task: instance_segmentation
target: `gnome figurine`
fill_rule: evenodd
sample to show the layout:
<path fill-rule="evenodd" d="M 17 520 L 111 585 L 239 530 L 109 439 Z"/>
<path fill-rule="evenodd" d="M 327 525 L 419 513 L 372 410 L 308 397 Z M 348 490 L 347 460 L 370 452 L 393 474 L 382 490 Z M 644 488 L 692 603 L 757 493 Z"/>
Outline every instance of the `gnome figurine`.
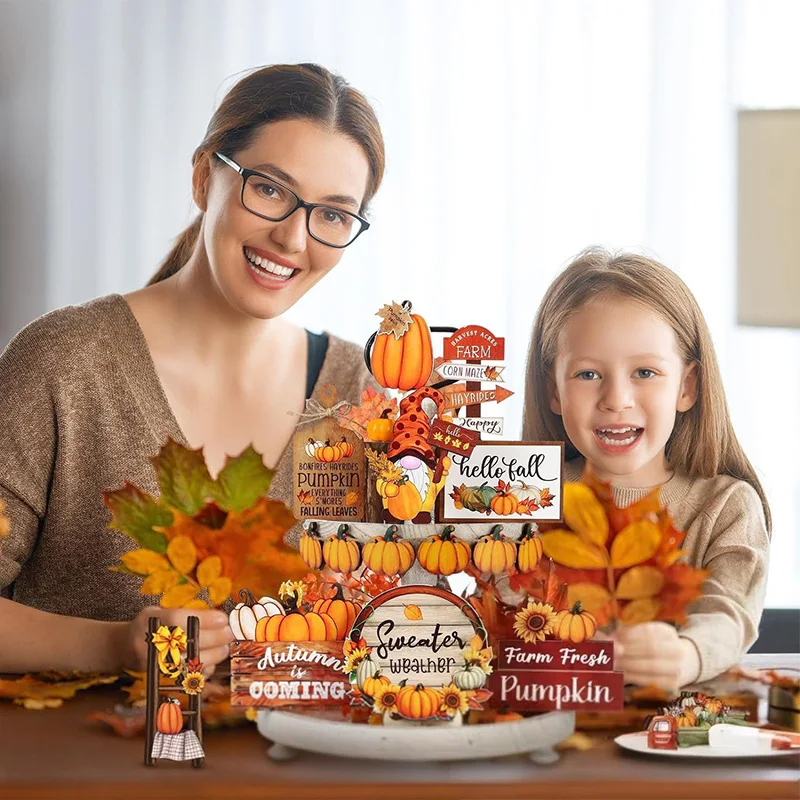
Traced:
<path fill-rule="evenodd" d="M 432 522 L 435 500 L 444 482 L 452 460 L 446 455 L 437 457 L 428 439 L 432 420 L 437 415 L 444 402 L 442 392 L 426 386 L 410 394 L 400 402 L 400 415 L 394 424 L 393 435 L 388 452 L 388 458 L 403 471 L 403 479 L 400 495 L 393 498 L 383 497 L 383 522 L 404 522 L 409 520 L 414 523 L 425 524 Z"/>

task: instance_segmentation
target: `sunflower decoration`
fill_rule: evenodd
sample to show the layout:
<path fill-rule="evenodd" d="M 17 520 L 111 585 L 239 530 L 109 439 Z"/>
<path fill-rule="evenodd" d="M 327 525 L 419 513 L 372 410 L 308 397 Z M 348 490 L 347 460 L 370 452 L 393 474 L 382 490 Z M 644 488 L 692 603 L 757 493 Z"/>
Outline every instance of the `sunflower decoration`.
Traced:
<path fill-rule="evenodd" d="M 556 620 L 556 613 L 551 605 L 539 602 L 529 602 L 527 606 L 516 613 L 514 619 L 514 631 L 525 642 L 534 644 L 545 639 L 547 635 L 553 633 Z"/>
<path fill-rule="evenodd" d="M 396 705 L 401 687 L 393 684 L 379 686 L 373 697 L 374 704 L 373 709 L 374 714 L 396 713 L 398 709 Z"/>
<path fill-rule="evenodd" d="M 188 671 L 181 684 L 186 695 L 195 695 L 201 693 L 205 685 L 205 679 L 201 671 Z"/>
<path fill-rule="evenodd" d="M 346 654 L 343 669 L 346 674 L 349 674 L 355 672 L 360 664 L 370 655 L 371 648 L 361 647 L 357 647 Z"/>
<path fill-rule="evenodd" d="M 465 714 L 469 709 L 469 699 L 470 693 L 460 689 L 451 682 L 450 684 L 441 688 L 440 692 L 442 697 L 442 701 L 440 707 L 440 711 L 452 718 L 458 714 Z"/>
<path fill-rule="evenodd" d="M 464 658 L 466 666 L 475 666 L 481 669 L 486 675 L 490 675 L 493 670 L 491 663 L 493 656 L 493 649 L 490 647 L 483 648 L 483 638 L 476 634 L 470 641 L 467 647 L 462 650 L 462 654 Z"/>

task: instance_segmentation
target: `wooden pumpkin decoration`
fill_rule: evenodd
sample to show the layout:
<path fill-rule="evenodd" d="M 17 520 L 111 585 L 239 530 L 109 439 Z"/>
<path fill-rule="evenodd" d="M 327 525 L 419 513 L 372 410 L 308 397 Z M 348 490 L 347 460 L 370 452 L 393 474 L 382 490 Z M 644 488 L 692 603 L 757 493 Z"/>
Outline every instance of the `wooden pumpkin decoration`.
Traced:
<path fill-rule="evenodd" d="M 422 499 L 419 492 L 413 482 L 406 480 L 399 484 L 395 484 L 397 487 L 397 493 L 392 495 L 387 494 L 386 508 L 395 519 L 402 520 L 410 520 L 417 516 L 420 510 L 422 503 Z"/>
<path fill-rule="evenodd" d="M 325 562 L 332 571 L 345 574 L 355 571 L 361 565 L 361 550 L 358 542 L 347 535 L 348 527 L 345 523 L 338 527 L 337 533 L 328 537 L 323 544 L 323 557 Z"/>
<path fill-rule="evenodd" d="M 314 570 L 318 570 L 322 568 L 324 564 L 322 548 L 322 544 L 318 536 L 318 527 L 317 523 L 311 522 L 308 529 L 302 531 L 300 538 L 299 546 L 301 558 L 310 569 Z"/>
<path fill-rule="evenodd" d="M 490 533 L 480 538 L 475 545 L 473 553 L 473 561 L 475 565 L 481 572 L 490 573 L 501 573 L 510 570 L 515 564 L 517 549 L 517 545 L 502 534 L 502 525 L 495 525 Z"/>
<path fill-rule="evenodd" d="M 336 447 L 337 446 L 341 452 L 342 458 L 346 458 L 351 457 L 354 451 L 354 448 L 352 444 L 348 442 L 343 435 L 341 441 L 337 443 Z"/>
<path fill-rule="evenodd" d="M 156 728 L 160 733 L 170 735 L 180 733 L 183 727 L 183 718 L 181 708 L 178 700 L 174 698 L 168 698 L 162 702 L 159 706 L 156 719 Z"/>
<path fill-rule="evenodd" d="M 453 681 L 454 685 L 463 691 L 476 690 L 484 686 L 487 677 L 485 672 L 478 666 L 474 664 L 469 664 L 462 669 L 457 671 L 453 675 Z"/>
<path fill-rule="evenodd" d="M 360 686 L 362 693 L 370 697 L 373 697 L 380 686 L 387 686 L 391 684 L 389 679 L 378 672 L 374 675 L 366 677 Z"/>
<path fill-rule="evenodd" d="M 391 409 L 384 409 L 380 417 L 370 420 L 367 424 L 366 430 L 368 439 L 378 442 L 388 442 L 392 440 L 393 426 L 393 422 L 390 418 L 391 413 Z"/>
<path fill-rule="evenodd" d="M 367 655 L 359 664 L 356 670 L 356 681 L 359 688 L 363 691 L 363 683 L 367 678 L 371 678 L 379 674 L 380 670 L 380 666 Z"/>
<path fill-rule="evenodd" d="M 598 629 L 597 621 L 593 614 L 581 609 L 581 602 L 577 601 L 571 609 L 561 611 L 557 613 L 553 632 L 559 640 L 575 643 L 579 643 L 590 639 Z"/>
<path fill-rule="evenodd" d="M 517 497 L 511 492 L 509 486 L 501 483 L 502 488 L 490 502 L 490 507 L 493 512 L 499 516 L 505 517 L 514 514 L 517 510 L 519 502 Z"/>
<path fill-rule="evenodd" d="M 428 688 L 421 684 L 414 686 L 403 686 L 398 693 L 396 707 L 399 714 L 408 719 L 426 719 L 438 715 L 441 702 L 441 695 L 436 689 Z"/>
<path fill-rule="evenodd" d="M 292 611 L 285 615 L 274 615 L 259 620 L 256 632 L 256 641 L 265 642 L 294 641 L 334 641 L 340 639 L 339 633 L 336 624 L 331 616 L 324 613 Z"/>
<path fill-rule="evenodd" d="M 541 538 L 533 532 L 530 523 L 526 523 L 523 527 L 523 531 L 518 544 L 517 567 L 521 573 L 531 573 L 536 567 L 543 554 L 543 546 Z"/>
<path fill-rule="evenodd" d="M 283 606 L 278 600 L 265 596 L 256 601 L 250 591 L 244 588 L 238 593 L 243 602 L 238 603 L 229 615 L 229 624 L 236 640 L 248 640 L 252 641 L 256 639 L 256 629 L 259 621 L 271 615 L 281 615 L 285 613 Z"/>
<path fill-rule="evenodd" d="M 369 363 L 371 372 L 381 386 L 405 392 L 424 387 L 430 378 L 433 362 L 433 352 L 430 331 L 424 319 L 419 315 L 411 314 L 411 322 L 407 330 L 398 338 L 392 333 L 374 335 L 374 345 Z M 402 306 L 410 312 L 411 304 L 406 300 Z"/>
<path fill-rule="evenodd" d="M 374 537 L 364 545 L 363 554 L 365 565 L 373 572 L 387 576 L 402 575 L 413 565 L 415 557 L 414 549 L 411 543 L 400 538 L 397 525 L 390 525 L 384 535 Z"/>
<path fill-rule="evenodd" d="M 381 497 L 388 498 L 398 497 L 400 491 L 400 486 L 396 483 L 392 481 L 388 481 L 384 478 L 380 477 L 376 481 L 376 490 Z"/>
<path fill-rule="evenodd" d="M 471 556 L 470 545 L 453 535 L 454 526 L 448 525 L 441 533 L 427 538 L 419 546 L 417 558 L 420 564 L 424 569 L 433 574 L 447 576 L 464 570 L 469 563 Z"/>
<path fill-rule="evenodd" d="M 344 599 L 341 585 L 337 584 L 335 597 L 328 599 L 320 599 L 315 602 L 313 608 L 314 612 L 327 614 L 332 617 L 338 630 L 340 639 L 345 639 L 362 607 L 349 599 Z"/>

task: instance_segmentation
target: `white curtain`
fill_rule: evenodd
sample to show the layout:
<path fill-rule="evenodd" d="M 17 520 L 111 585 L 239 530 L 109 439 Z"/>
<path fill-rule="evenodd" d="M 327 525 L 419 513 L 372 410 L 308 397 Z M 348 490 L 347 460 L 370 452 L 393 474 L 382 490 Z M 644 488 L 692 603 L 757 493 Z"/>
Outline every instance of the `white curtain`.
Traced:
<path fill-rule="evenodd" d="M 46 202 L 36 223 L 12 232 L 21 253 L 31 232 L 47 238 L 43 274 L 46 297 L 28 316 L 104 293 L 129 291 L 145 282 L 191 215 L 189 159 L 216 104 L 241 70 L 264 63 L 314 61 L 340 72 L 373 101 L 386 134 L 389 172 L 374 205 L 373 228 L 349 251 L 333 275 L 289 312 L 296 322 L 362 342 L 374 328 L 373 312 L 387 300 L 409 298 L 434 325 L 481 323 L 507 339 L 508 378 L 519 393 L 499 407 L 513 436 L 519 431 L 523 364 L 533 314 L 548 282 L 572 255 L 589 244 L 644 249 L 678 271 L 698 297 L 713 333 L 737 432 L 766 485 L 776 521 L 767 604 L 800 606 L 800 481 L 792 460 L 800 448 L 800 338 L 799 332 L 740 328 L 735 323 L 735 112 L 738 107 L 800 105 L 800 56 L 793 37 L 800 28 L 800 3 L 763 0 L 482 0 L 271 0 L 59 0 L 31 0 L 25 20 L 48 45 L 16 58 L 45 60 L 41 102 L 48 127 L 42 183 L 20 189 L 32 208 L 35 194 Z M 16 131 L 17 156 L 25 156 L 25 128 Z M 6 291 L 0 310 L 19 305 Z M 4 272 L 21 266 L 3 262 Z"/>

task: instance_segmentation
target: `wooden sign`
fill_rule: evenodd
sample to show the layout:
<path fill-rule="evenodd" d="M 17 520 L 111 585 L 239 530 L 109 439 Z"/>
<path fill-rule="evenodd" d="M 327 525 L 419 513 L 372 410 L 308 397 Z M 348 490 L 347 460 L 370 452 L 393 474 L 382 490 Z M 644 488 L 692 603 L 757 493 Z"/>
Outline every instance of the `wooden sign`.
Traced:
<path fill-rule="evenodd" d="M 444 380 L 454 380 L 485 381 L 499 383 L 505 382 L 502 374 L 505 369 L 504 365 L 459 364 L 450 362 L 444 362 L 436 367 L 437 374 Z"/>
<path fill-rule="evenodd" d="M 350 686 L 343 669 L 344 660 L 341 641 L 277 642 L 233 641 L 230 646 L 231 660 L 231 705 L 270 708 L 295 706 L 321 707 L 348 706 Z"/>
<path fill-rule="evenodd" d="M 518 640 L 501 640 L 498 649 L 498 670 L 523 671 L 613 671 L 613 641 L 587 641 L 579 643 L 572 643 L 555 640 L 549 640 L 531 644 Z"/>
<path fill-rule="evenodd" d="M 563 443 L 519 442 L 491 441 L 477 444 L 469 455 L 452 455 L 450 469 L 439 497 L 438 521 L 445 523 L 471 522 L 533 521 L 537 520 L 562 521 L 562 495 Z"/>
<path fill-rule="evenodd" d="M 624 705 L 624 677 L 622 672 L 572 671 L 524 671 L 504 672 L 499 670 L 489 675 L 486 688 L 493 692 L 491 705 L 507 707 L 517 711 L 532 710 L 622 710 Z"/>
<path fill-rule="evenodd" d="M 503 361 L 505 357 L 505 338 L 497 337 L 484 327 L 473 325 L 469 325 L 458 330 L 451 336 L 444 339 L 444 359 L 449 360 L 470 360 Z"/>
<path fill-rule="evenodd" d="M 446 401 L 440 411 L 445 411 L 487 402 L 495 402 L 499 403 L 511 396 L 515 393 L 498 385 L 494 389 L 480 390 L 469 390 L 465 384 L 456 384 L 442 390 Z"/>
<path fill-rule="evenodd" d="M 294 516 L 299 519 L 317 518 L 346 522 L 364 521 L 366 483 L 366 465 L 363 440 L 352 431 L 341 427 L 331 418 L 326 418 L 315 424 L 301 428 L 295 434 L 293 443 L 294 455 Z"/>
<path fill-rule="evenodd" d="M 486 640 L 485 629 L 475 610 L 463 598 L 435 587 L 412 585 L 384 591 L 363 607 L 354 623 L 350 638 L 356 641 L 363 636 L 367 646 L 372 648 L 371 659 L 378 663 L 381 673 L 396 685 L 405 680 L 409 684 L 421 683 L 427 686 L 436 687 L 449 684 L 455 671 L 464 668 L 464 658 L 462 652 L 477 632 Z"/>
<path fill-rule="evenodd" d="M 482 436 L 502 436 L 504 428 L 504 418 L 500 417 L 453 417 L 453 422 L 462 427 L 476 432 Z"/>
<path fill-rule="evenodd" d="M 428 442 L 440 449 L 456 453 L 469 454 L 480 439 L 478 434 L 453 423 L 443 421 L 437 418 L 432 424 L 428 438 Z"/>

